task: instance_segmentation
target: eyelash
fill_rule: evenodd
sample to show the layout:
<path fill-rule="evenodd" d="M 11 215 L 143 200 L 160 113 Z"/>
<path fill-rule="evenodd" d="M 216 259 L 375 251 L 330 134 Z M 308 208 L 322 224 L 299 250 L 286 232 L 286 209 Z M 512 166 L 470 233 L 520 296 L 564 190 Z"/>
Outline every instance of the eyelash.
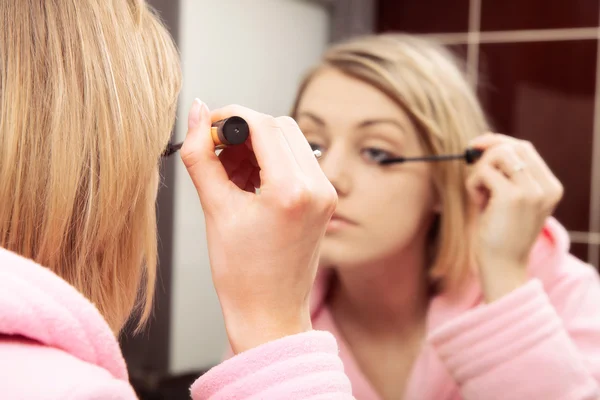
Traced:
<path fill-rule="evenodd" d="M 361 155 L 367 154 L 368 162 L 379 164 L 383 161 L 391 158 L 395 158 L 393 154 L 387 151 L 374 147 L 369 147 L 361 149 Z M 309 142 L 310 145 L 313 151 L 315 150 L 319 150 L 324 153 L 323 147 L 318 144 L 313 142 Z"/>
<path fill-rule="evenodd" d="M 370 157 L 370 161 L 380 164 L 381 162 L 394 157 L 393 156 L 392 154 L 384 150 L 373 147 L 368 147 L 370 148 L 366 148 L 361 151 L 362 154 L 367 153 Z"/>
<path fill-rule="evenodd" d="M 322 153 L 324 152 L 321 145 L 309 141 L 310 146 L 313 151 L 318 150 L 322 152 Z"/>

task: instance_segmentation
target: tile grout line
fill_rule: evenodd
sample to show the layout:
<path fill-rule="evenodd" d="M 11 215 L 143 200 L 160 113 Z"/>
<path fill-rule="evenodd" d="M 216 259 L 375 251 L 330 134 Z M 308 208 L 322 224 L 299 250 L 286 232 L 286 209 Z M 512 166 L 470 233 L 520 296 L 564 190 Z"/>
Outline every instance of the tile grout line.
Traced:
<path fill-rule="evenodd" d="M 526 42 L 553 41 L 582 40 L 590 40 L 598 38 L 598 28 L 577 28 L 555 29 L 527 30 L 501 31 L 488 31 L 480 32 L 479 27 L 480 20 L 476 15 L 470 16 L 469 27 L 469 32 L 465 33 L 441 33 L 421 34 L 421 36 L 433 38 L 438 40 L 445 44 L 462 44 L 469 43 L 472 39 L 472 34 L 477 33 L 477 41 L 480 43 L 503 43 Z M 471 0 L 472 7 L 479 5 L 480 12 L 480 0 Z M 472 30 L 471 24 L 477 23 L 477 31 Z"/>
<path fill-rule="evenodd" d="M 587 232 L 573 231 L 569 231 L 568 234 L 571 242 L 574 243 L 583 244 L 596 245 L 600 245 L 600 232 Z"/>
<path fill-rule="evenodd" d="M 593 232 L 600 232 L 600 26 L 597 29 L 597 40 L 596 81 L 594 105 L 593 135 L 592 152 L 592 166 L 590 188 L 589 230 Z M 597 244 L 588 246 L 588 262 L 600 268 L 600 248 Z"/>
<path fill-rule="evenodd" d="M 467 36 L 468 50 L 467 54 L 468 76 L 470 83 L 475 91 L 477 90 L 479 61 L 479 38 L 480 30 L 481 8 L 481 0 L 470 0 L 469 9 L 469 30 Z"/>

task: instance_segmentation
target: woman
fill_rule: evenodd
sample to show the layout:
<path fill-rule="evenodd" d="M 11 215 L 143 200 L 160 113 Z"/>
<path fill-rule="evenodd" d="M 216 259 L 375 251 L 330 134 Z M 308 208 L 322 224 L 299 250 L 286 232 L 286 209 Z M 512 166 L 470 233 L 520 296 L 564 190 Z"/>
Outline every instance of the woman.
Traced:
<path fill-rule="evenodd" d="M 350 376 L 355 397 L 365 400 L 376 399 L 444 400 L 449 399 L 585 399 L 600 398 L 600 287 L 596 270 L 568 254 L 568 237 L 563 227 L 550 216 L 562 195 L 562 187 L 531 144 L 498 134 L 479 135 L 490 129 L 475 95 L 449 51 L 429 41 L 408 35 L 388 35 L 361 37 L 333 46 L 300 86 L 292 114 L 313 147 L 322 151 L 321 166 L 338 193 L 338 205 L 321 247 L 320 272 L 312 300 L 313 327 L 332 332 L 338 340 L 346 373 Z M 473 165 L 458 161 L 388 163 L 392 158 L 461 154 L 468 148 L 483 150 L 483 156 Z"/>
<path fill-rule="evenodd" d="M 0 1 L 0 172 L 0 331 L 0 398 L 10 399 L 135 399 L 116 337 L 134 312 L 141 313 L 139 329 L 150 315 L 156 270 L 155 198 L 159 182 L 159 160 L 168 143 L 174 120 L 181 76 L 173 40 L 142 0 L 28 0 Z M 190 111 L 189 132 L 180 154 L 197 189 L 206 220 L 213 278 L 223 309 L 228 335 L 238 356 L 208 372 L 192 386 L 193 399 L 228 398 L 351 398 L 350 387 L 337 354 L 337 344 L 329 333 L 311 331 L 308 299 L 317 267 L 317 249 L 337 198 L 297 125 L 290 118 L 274 118 L 235 106 L 211 112 L 197 100 Z M 253 153 L 248 145 L 217 157 L 210 133 L 211 121 L 239 114 L 250 123 Z M 260 196 L 253 193 L 256 185 L 262 189 Z"/>

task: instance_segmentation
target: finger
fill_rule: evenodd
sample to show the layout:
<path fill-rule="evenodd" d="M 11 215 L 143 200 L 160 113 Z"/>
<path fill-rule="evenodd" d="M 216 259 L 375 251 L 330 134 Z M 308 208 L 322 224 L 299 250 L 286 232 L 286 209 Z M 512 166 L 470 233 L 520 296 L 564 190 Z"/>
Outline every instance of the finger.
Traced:
<path fill-rule="evenodd" d="M 478 204 L 482 204 L 487 196 L 492 197 L 500 196 L 504 193 L 508 193 L 515 189 L 506 176 L 501 172 L 488 163 L 487 163 L 476 166 L 477 167 L 467 181 L 467 189 L 473 200 Z"/>
<path fill-rule="evenodd" d="M 260 188 L 261 186 L 261 180 L 260 176 L 261 170 L 258 168 L 254 168 L 253 172 L 250 177 L 250 181 L 254 187 L 255 188 Z"/>
<path fill-rule="evenodd" d="M 485 150 L 503 144 L 510 144 L 514 146 L 516 152 L 526 165 L 529 174 L 543 192 L 547 203 L 545 206 L 551 209 L 561 200 L 564 192 L 563 186 L 531 142 L 525 141 L 512 137 L 500 134 L 485 134 L 471 141 L 471 146 Z"/>
<path fill-rule="evenodd" d="M 476 137 L 469 142 L 469 146 L 483 150 L 485 150 L 491 147 L 510 142 L 516 140 L 516 139 L 507 135 L 496 133 L 486 133 Z"/>
<path fill-rule="evenodd" d="M 509 136 L 501 134 L 488 133 L 471 140 L 470 145 L 477 148 L 488 151 L 492 148 L 503 145 L 508 145 L 512 146 L 522 161 L 526 164 L 531 175 L 536 180 L 548 181 L 548 174 L 552 175 L 551 171 L 531 143 Z M 543 185 L 544 182 L 538 182 Z"/>
<path fill-rule="evenodd" d="M 272 181 L 275 185 L 286 184 L 290 177 L 300 175 L 301 170 L 285 138 L 282 130 L 273 117 L 259 113 L 241 106 L 232 105 L 212 111 L 212 120 L 218 120 L 234 116 L 239 116 L 246 120 L 250 128 L 250 137 L 255 155 L 263 174 L 263 184 L 268 184 Z"/>
<path fill-rule="evenodd" d="M 209 207 L 214 204 L 213 200 L 220 197 L 228 184 L 229 178 L 224 168 L 215 152 L 215 146 L 210 134 L 211 124 L 210 113 L 207 106 L 198 99 L 196 99 L 193 104 L 188 117 L 188 131 L 180 152 L 182 160 L 187 170 L 198 193 L 200 200 L 204 207 Z"/>
<path fill-rule="evenodd" d="M 532 206 L 534 210 L 539 211 L 547 212 L 551 206 L 548 201 L 543 189 L 538 180 L 534 179 L 530 171 L 531 166 L 525 164 L 520 160 L 523 158 L 518 155 L 514 145 L 510 144 L 502 144 L 487 151 L 487 158 L 491 164 L 500 169 L 505 175 L 510 174 L 508 177 L 510 181 L 514 183 L 516 187 L 512 193 L 518 195 L 518 198 L 522 205 Z M 514 191 L 518 189 L 518 193 Z"/>
<path fill-rule="evenodd" d="M 280 117 L 276 119 L 283 131 L 285 137 L 294 156 L 300 167 L 305 173 L 313 178 L 318 178 L 319 180 L 326 179 L 324 174 L 317 160 L 309 143 L 297 124 L 295 120 L 289 117 Z"/>
<path fill-rule="evenodd" d="M 545 197 L 553 206 L 562 198 L 563 188 L 561 183 L 541 156 L 530 142 L 522 141 L 518 144 L 517 151 L 524 159 L 528 159 L 531 165 L 530 172 L 533 178 L 539 185 L 544 193 Z"/>
<path fill-rule="evenodd" d="M 473 179 L 468 179 L 466 186 L 467 192 L 473 204 L 477 205 L 481 209 L 485 208 L 487 201 L 490 196 L 490 191 L 484 187 L 476 183 Z"/>
<path fill-rule="evenodd" d="M 479 163 L 487 163 L 498 169 L 510 180 L 514 183 L 523 188 L 525 188 L 533 183 L 533 179 L 529 173 L 527 164 L 520 158 L 512 145 L 504 143 L 486 151 Z"/>
<path fill-rule="evenodd" d="M 312 182 L 315 197 L 321 205 L 324 212 L 332 214 L 337 204 L 337 194 L 335 189 L 325 174 L 313 152 L 309 143 L 295 121 L 291 118 L 287 117 L 279 117 L 278 122 L 282 127 L 285 137 L 289 144 L 300 168 Z"/>

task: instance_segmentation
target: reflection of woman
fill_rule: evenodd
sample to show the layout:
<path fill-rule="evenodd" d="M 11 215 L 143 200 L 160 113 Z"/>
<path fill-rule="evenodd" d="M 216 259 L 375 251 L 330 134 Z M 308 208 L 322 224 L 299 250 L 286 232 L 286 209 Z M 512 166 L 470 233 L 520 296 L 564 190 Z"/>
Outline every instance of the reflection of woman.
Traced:
<path fill-rule="evenodd" d="M 132 399 L 136 397 L 127 380 L 127 371 L 115 336 L 138 307 L 144 321 L 150 313 L 156 266 L 155 198 L 159 182 L 159 157 L 169 142 L 181 77 L 172 40 L 142 0 L 29 0 L 0 1 L 0 131 L 0 383 L 1 399 Z M 308 298 L 317 267 L 316 249 L 335 206 L 336 196 L 300 130 L 290 118 L 271 118 L 236 106 L 210 112 L 200 102 L 195 102 L 190 114 L 188 135 L 181 154 L 198 192 L 206 218 L 213 278 L 222 306 L 229 338 L 240 355 L 206 373 L 192 388 L 192 398 L 351 398 L 349 381 L 343 373 L 334 338 L 326 332 L 311 332 Z M 245 146 L 216 157 L 210 134 L 210 121 L 234 115 L 243 116 L 251 126 L 254 154 Z M 260 196 L 245 190 L 261 184 Z M 140 285 L 147 290 L 138 300 Z"/>
<path fill-rule="evenodd" d="M 346 370 L 352 381 L 354 395 L 361 399 L 591 399 L 600 396 L 600 288 L 596 271 L 568 254 L 568 237 L 560 223 L 549 217 L 562 195 L 562 187 L 531 144 L 498 134 L 478 135 L 489 128 L 474 94 L 448 52 L 428 41 L 403 34 L 359 38 L 333 47 L 301 86 L 293 114 L 312 146 L 322 151 L 321 167 L 338 192 L 339 202 L 321 248 L 321 272 L 313 298 L 313 327 L 333 332 L 338 339 Z M 417 162 L 381 165 L 388 158 L 461 153 L 470 145 L 485 150 L 483 157 L 470 168 L 463 161 Z"/>

